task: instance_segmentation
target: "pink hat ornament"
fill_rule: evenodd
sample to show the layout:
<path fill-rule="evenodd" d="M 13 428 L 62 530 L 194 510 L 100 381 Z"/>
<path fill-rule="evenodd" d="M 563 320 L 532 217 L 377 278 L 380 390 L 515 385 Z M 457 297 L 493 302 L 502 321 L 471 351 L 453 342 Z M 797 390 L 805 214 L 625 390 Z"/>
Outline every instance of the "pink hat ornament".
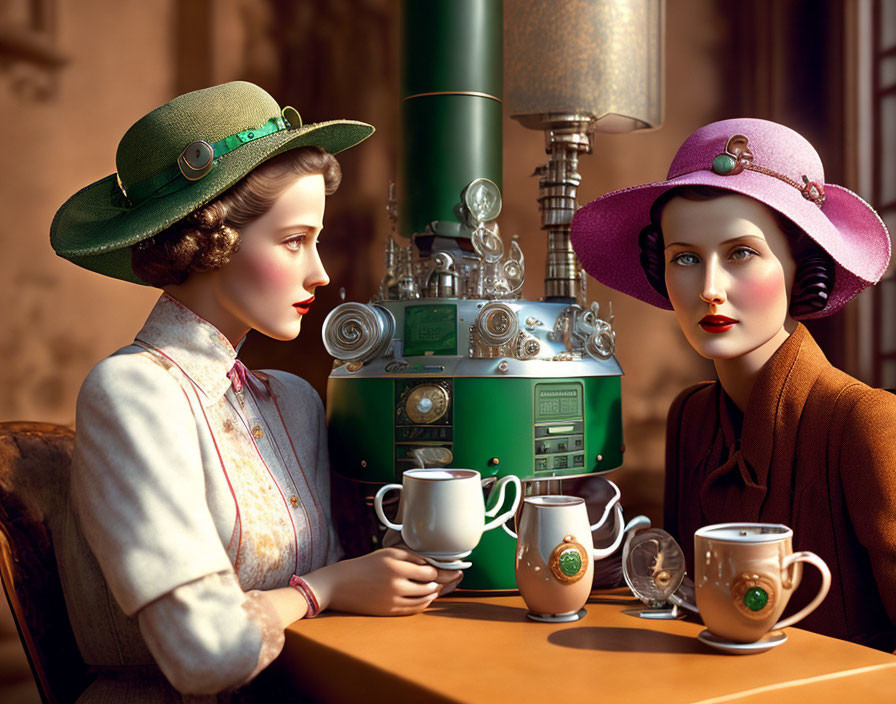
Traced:
<path fill-rule="evenodd" d="M 672 163 L 665 181 L 627 188 L 601 196 L 579 210 L 571 225 L 571 241 L 586 271 L 603 284 L 658 307 L 671 310 L 671 303 L 650 284 L 640 263 L 639 233 L 650 224 L 650 208 L 659 196 L 676 186 L 712 186 L 752 197 L 790 219 L 833 259 L 834 267 L 833 287 L 823 308 L 798 317 L 813 318 L 831 315 L 883 275 L 890 260 L 890 239 L 886 227 L 872 207 L 849 189 L 825 182 L 822 161 L 811 144 L 798 133 L 783 125 L 760 119 L 742 118 L 713 122 L 695 131 L 680 147 Z"/>

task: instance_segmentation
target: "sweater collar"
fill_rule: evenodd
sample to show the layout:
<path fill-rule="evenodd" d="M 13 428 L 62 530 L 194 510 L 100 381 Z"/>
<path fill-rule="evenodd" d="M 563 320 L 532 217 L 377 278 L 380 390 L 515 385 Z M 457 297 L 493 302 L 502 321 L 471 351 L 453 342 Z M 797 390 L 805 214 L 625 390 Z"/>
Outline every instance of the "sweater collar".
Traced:
<path fill-rule="evenodd" d="M 197 315 L 167 293 L 163 293 L 153 309 L 143 327 L 136 337 L 136 342 L 153 349 L 176 364 L 204 394 L 210 403 L 218 401 L 231 385 L 231 379 L 227 376 L 233 367 L 237 357 L 237 352 L 226 337 L 213 325 Z"/>

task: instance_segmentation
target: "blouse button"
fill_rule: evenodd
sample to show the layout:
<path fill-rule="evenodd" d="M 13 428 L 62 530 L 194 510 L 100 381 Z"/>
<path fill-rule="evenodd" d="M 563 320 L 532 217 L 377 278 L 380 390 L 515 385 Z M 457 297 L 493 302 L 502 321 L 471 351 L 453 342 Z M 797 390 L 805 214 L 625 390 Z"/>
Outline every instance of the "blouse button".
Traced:
<path fill-rule="evenodd" d="M 252 434 L 254 437 L 259 439 L 263 437 L 264 433 L 263 430 L 259 424 L 257 424 L 252 427 Z"/>

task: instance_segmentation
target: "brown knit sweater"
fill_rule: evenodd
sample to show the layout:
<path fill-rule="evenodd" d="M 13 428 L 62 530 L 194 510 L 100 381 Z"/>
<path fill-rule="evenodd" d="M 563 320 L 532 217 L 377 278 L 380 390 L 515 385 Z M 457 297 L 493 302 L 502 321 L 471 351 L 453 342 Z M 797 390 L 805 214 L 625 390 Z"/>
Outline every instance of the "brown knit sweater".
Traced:
<path fill-rule="evenodd" d="M 702 525 L 733 521 L 783 522 L 794 530 L 793 549 L 813 551 L 825 560 L 832 572 L 832 588 L 824 601 L 799 627 L 893 652 L 896 645 L 896 395 L 867 386 L 831 366 L 804 326 L 800 324 L 760 372 L 743 415 L 716 382 L 706 382 L 684 390 L 673 403 L 668 417 L 666 461 L 665 528 L 679 540 L 685 552 L 689 574 L 693 574 L 693 532 Z M 807 565 L 801 584 L 784 613 L 792 613 L 812 599 L 820 584 L 818 571 Z"/>

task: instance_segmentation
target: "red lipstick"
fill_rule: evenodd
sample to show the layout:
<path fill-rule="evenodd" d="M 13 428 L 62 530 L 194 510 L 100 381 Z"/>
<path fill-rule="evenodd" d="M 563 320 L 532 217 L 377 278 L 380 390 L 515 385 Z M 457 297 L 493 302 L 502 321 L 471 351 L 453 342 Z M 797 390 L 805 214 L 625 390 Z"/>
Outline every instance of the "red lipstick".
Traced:
<path fill-rule="evenodd" d="M 738 321 L 721 315 L 707 315 L 702 318 L 698 324 L 704 331 L 712 333 L 721 333 L 731 329 Z"/>
<path fill-rule="evenodd" d="M 313 295 L 309 299 L 293 304 L 293 306 L 299 315 L 306 315 L 310 309 L 310 305 L 314 302 L 315 298 Z"/>

